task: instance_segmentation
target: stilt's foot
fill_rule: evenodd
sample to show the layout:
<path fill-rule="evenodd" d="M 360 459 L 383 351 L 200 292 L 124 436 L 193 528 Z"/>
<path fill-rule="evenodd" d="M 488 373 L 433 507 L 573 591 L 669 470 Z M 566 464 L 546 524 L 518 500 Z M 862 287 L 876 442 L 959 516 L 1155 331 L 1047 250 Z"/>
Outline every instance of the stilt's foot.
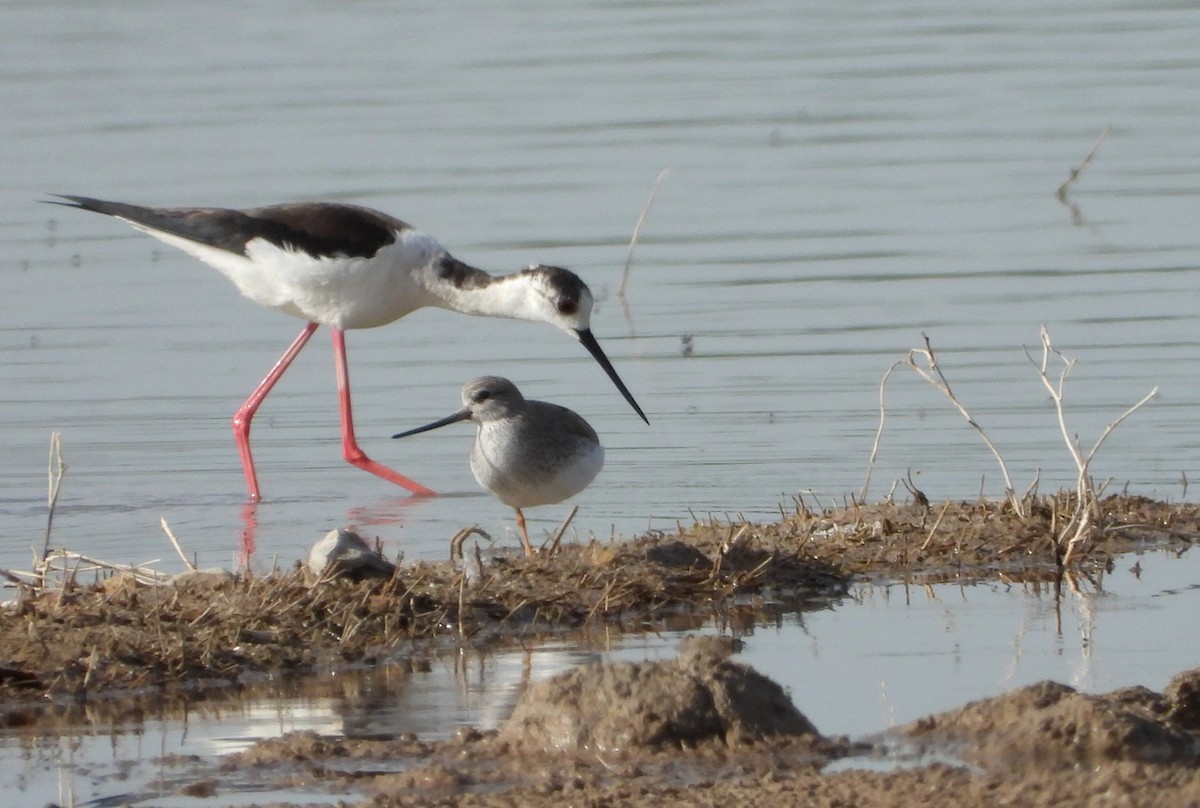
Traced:
<path fill-rule="evenodd" d="M 361 469 L 404 488 L 416 496 L 437 496 L 436 492 L 397 472 L 372 460 L 359 450 L 355 453 L 347 452 L 346 461 Z"/>

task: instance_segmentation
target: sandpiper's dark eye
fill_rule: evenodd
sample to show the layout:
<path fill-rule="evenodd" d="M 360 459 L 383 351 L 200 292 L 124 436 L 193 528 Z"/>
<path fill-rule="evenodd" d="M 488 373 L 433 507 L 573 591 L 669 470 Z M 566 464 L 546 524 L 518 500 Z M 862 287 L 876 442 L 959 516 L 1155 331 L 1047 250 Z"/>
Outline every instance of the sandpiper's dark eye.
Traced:
<path fill-rule="evenodd" d="M 574 315 L 578 310 L 578 303 L 575 299 L 561 298 L 557 302 L 556 307 L 559 313 L 565 315 Z"/>
<path fill-rule="evenodd" d="M 489 399 L 491 395 L 490 391 L 486 390 L 482 390 L 475 395 L 474 400 L 477 403 L 481 403 Z"/>

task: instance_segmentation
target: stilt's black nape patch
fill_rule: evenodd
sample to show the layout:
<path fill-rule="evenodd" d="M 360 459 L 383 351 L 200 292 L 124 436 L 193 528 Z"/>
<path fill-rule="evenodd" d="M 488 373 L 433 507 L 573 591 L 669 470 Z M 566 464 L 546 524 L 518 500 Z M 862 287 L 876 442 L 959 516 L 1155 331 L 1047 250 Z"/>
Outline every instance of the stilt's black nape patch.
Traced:
<path fill-rule="evenodd" d="M 484 271 L 473 267 L 446 254 L 439 259 L 437 270 L 438 278 L 449 282 L 457 289 L 468 290 L 486 287 L 494 281 L 493 277 Z"/>

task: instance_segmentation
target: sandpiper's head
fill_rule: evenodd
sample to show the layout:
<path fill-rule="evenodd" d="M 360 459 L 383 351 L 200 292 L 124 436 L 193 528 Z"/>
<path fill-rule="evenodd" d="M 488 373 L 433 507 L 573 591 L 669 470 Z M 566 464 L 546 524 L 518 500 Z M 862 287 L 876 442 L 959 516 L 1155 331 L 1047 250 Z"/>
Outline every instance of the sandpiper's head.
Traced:
<path fill-rule="evenodd" d="M 469 419 L 477 423 L 498 420 L 515 415 L 526 401 L 514 383 L 505 378 L 496 376 L 486 376 L 477 378 L 467 383 L 462 390 L 462 400 L 464 407 L 470 414 Z"/>
<path fill-rule="evenodd" d="M 520 273 L 535 291 L 539 317 L 577 338 L 601 366 L 639 416 L 648 423 L 648 419 L 627 388 L 600 347 L 590 328 L 590 318 L 593 305 L 593 296 L 587 285 L 575 274 L 565 268 L 543 265 L 532 265 Z"/>
<path fill-rule="evenodd" d="M 478 425 L 491 421 L 498 421 L 518 414 L 526 401 L 516 386 L 506 378 L 495 376 L 478 377 L 464 385 L 461 394 L 464 408 L 456 413 L 424 426 L 393 435 L 392 438 L 402 438 L 421 433 L 462 421 L 471 421 Z"/>

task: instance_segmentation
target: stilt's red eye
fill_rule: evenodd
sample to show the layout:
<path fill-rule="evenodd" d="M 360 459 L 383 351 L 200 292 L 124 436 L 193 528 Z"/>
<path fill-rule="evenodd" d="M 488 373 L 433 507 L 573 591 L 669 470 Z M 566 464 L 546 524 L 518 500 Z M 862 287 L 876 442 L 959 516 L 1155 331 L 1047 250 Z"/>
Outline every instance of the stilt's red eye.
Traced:
<path fill-rule="evenodd" d="M 578 303 L 576 300 L 564 298 L 560 298 L 557 303 L 556 307 L 559 313 L 565 315 L 574 315 L 578 310 Z"/>

